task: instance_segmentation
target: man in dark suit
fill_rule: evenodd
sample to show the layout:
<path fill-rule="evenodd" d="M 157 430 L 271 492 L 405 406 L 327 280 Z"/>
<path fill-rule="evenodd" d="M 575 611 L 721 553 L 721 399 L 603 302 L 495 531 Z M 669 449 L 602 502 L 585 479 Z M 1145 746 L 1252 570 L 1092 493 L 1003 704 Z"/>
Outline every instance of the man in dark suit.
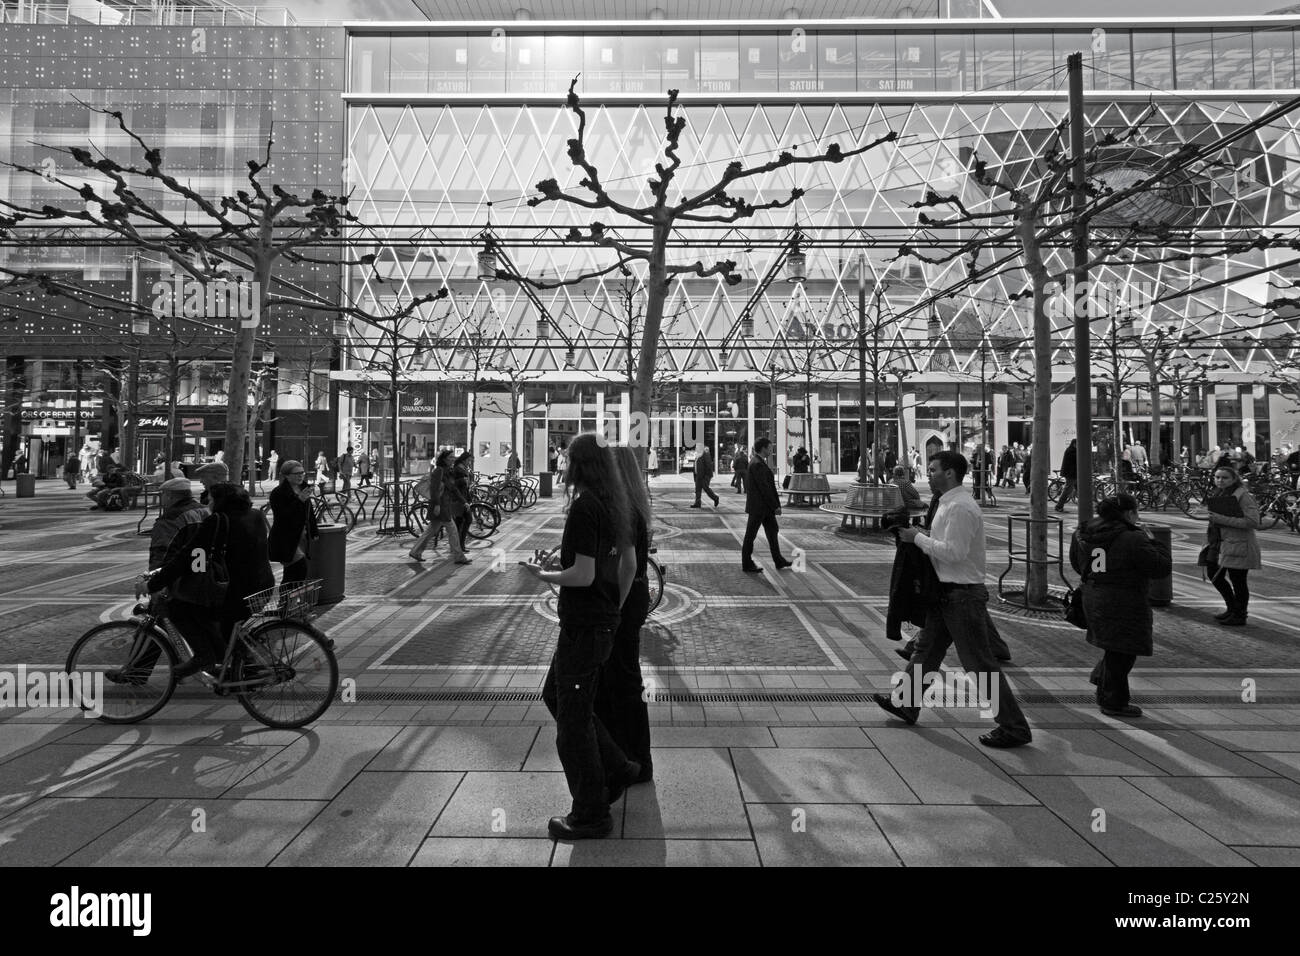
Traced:
<path fill-rule="evenodd" d="M 701 508 L 701 493 L 706 494 L 711 498 L 716 509 L 719 504 L 719 497 L 710 489 L 710 484 L 715 472 L 713 459 L 707 447 L 701 446 L 694 463 L 694 476 L 695 500 L 691 508 Z"/>
<path fill-rule="evenodd" d="M 759 526 L 764 529 L 775 566 L 779 569 L 791 566 L 793 562 L 786 560 L 780 550 L 777 517 L 782 513 L 774 474 L 765 459 L 771 443 L 769 439 L 761 438 L 754 444 L 754 455 L 749 464 L 746 497 L 747 527 L 742 546 L 742 569 L 750 573 L 758 573 L 764 570 L 753 562 L 753 548 Z"/>

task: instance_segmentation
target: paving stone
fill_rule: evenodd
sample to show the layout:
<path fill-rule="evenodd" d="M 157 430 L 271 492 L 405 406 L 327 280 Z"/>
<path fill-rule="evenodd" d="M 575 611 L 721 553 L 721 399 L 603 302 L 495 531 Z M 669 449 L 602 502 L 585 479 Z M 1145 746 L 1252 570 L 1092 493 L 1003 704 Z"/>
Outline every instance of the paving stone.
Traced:
<path fill-rule="evenodd" d="M 1033 741 L 1029 745 L 1007 750 L 984 748 L 978 742 L 978 737 L 988 729 L 961 729 L 957 731 L 983 751 L 1009 774 L 1062 775 L 1097 774 L 1101 775 L 1138 774 L 1161 775 L 1162 770 L 1094 730 L 1064 729 L 1051 730 L 1035 728 Z"/>
<path fill-rule="evenodd" d="M 775 747 L 772 735 L 765 727 L 710 726 L 706 727 L 664 727 L 653 730 L 651 736 L 652 749 L 665 748 Z"/>
<path fill-rule="evenodd" d="M 67 737 L 73 734 L 102 726 L 97 724 L 89 725 L 84 720 L 59 723 L 19 723 L 7 722 L 0 725 L 0 764 L 23 752 Z"/>
<path fill-rule="evenodd" d="M 921 802 L 929 804 L 980 804 L 1033 805 L 1037 801 L 979 749 L 954 729 L 919 728 L 868 728 L 866 734 L 892 767 L 920 798 Z"/>
<path fill-rule="evenodd" d="M 397 727 L 347 726 L 319 726 L 304 734 L 294 743 L 281 749 L 271 759 L 243 778 L 222 797 L 230 798 L 287 799 L 333 799 L 399 732 Z"/>
<path fill-rule="evenodd" d="M 901 862 L 865 806 L 844 804 L 751 804 L 746 806 L 763 866 L 900 866 Z"/>
<path fill-rule="evenodd" d="M 168 746 L 164 745 L 147 745 L 128 747 L 105 745 L 98 750 L 119 749 L 117 754 L 93 767 L 76 774 L 76 778 L 57 787 L 57 794 L 64 797 L 167 798 L 216 799 L 241 779 L 268 761 L 277 752 L 274 748 L 203 745 Z M 60 756 L 73 757 L 68 751 L 81 748 L 54 745 L 41 750 L 57 760 Z M 91 756 L 78 757 L 78 763 Z"/>
<path fill-rule="evenodd" d="M 320 801 L 299 800 L 159 801 L 138 813 L 70 857 L 63 865 L 73 866 L 266 866 L 326 805 Z M 194 832 L 195 809 L 204 810 L 204 832 Z"/>
<path fill-rule="evenodd" d="M 557 844 L 552 865 L 575 867 L 660 867 L 759 866 L 759 860 L 753 843 L 747 840 L 639 839 L 607 840 Z"/>
<path fill-rule="evenodd" d="M 1288 778 L 1294 781 L 1300 782 L 1300 753 L 1288 752 L 1255 752 L 1249 754 L 1250 759 L 1267 772 L 1272 772 Z"/>
<path fill-rule="evenodd" d="M 465 771 L 470 770 L 520 770 L 540 730 L 532 726 L 456 726 L 452 727 L 409 727 L 401 730 L 367 768 L 373 770 Z"/>
<path fill-rule="evenodd" d="M 1077 833 L 1117 866 L 1248 866 L 1248 861 L 1124 779 L 1116 777 L 1075 776 L 1017 777 L 1022 785 Z M 1105 832 L 1094 832 L 1099 808 L 1105 812 Z"/>
<path fill-rule="evenodd" d="M 133 746 L 147 744 L 173 746 L 196 745 L 213 745 L 230 741 L 213 739 L 219 729 L 210 724 L 192 722 L 180 725 L 145 724 L 130 726 L 119 726 L 97 723 L 80 729 L 64 740 L 68 743 L 81 744 L 117 744 Z"/>
<path fill-rule="evenodd" d="M 97 838 L 152 802 L 149 798 L 127 799 L 70 799 L 47 797 L 37 800 L 0 821 L 0 866 L 53 866 Z"/>
<path fill-rule="evenodd" d="M 653 783 L 631 787 L 627 792 L 623 834 L 626 838 L 676 839 L 750 839 L 750 833 L 734 771 L 727 751 L 722 749 L 653 749 L 654 779 Z"/>
<path fill-rule="evenodd" d="M 521 866 L 548 867 L 556 844 L 551 839 L 482 839 L 435 837 L 424 841 L 410 866 L 467 866 L 478 867 Z"/>
<path fill-rule="evenodd" d="M 872 816 L 906 866 L 1070 866 L 1108 866 L 1107 860 L 1045 807 L 984 806 L 871 806 Z"/>
<path fill-rule="evenodd" d="M 523 838 L 548 838 L 547 825 L 549 817 L 566 814 L 571 808 L 572 802 L 564 775 L 558 772 L 467 772 L 456 792 L 438 818 L 431 832 L 430 837 Z"/>
<path fill-rule="evenodd" d="M 1244 847 L 1237 847 L 1236 851 L 1261 867 L 1288 867 L 1293 868 L 1300 867 L 1300 848 L 1282 847 Z"/>
<path fill-rule="evenodd" d="M 918 798 L 878 751 L 857 749 L 782 749 L 769 750 L 734 749 L 733 756 L 745 802 L 782 803 L 806 801 L 812 803 L 916 803 Z"/>
<path fill-rule="evenodd" d="M 1171 775 L 1186 776 L 1270 776 L 1270 771 L 1262 769 L 1259 764 L 1206 739 L 1196 732 L 1163 728 L 1149 729 L 1133 727 L 1122 730 L 1107 730 L 1100 733 Z"/>
<path fill-rule="evenodd" d="M 399 773 L 361 772 L 276 858 L 273 865 L 312 866 L 404 866 L 411 860 L 425 839 L 435 819 L 450 798 L 461 778 L 461 774 L 412 772 Z"/>
<path fill-rule="evenodd" d="M 1174 778 L 1154 778 L 1130 777 L 1132 784 L 1223 843 L 1231 846 L 1244 845 L 1300 847 L 1300 783 L 1286 779 Z"/>
<path fill-rule="evenodd" d="M 1208 738 L 1221 744 L 1230 750 L 1243 752 L 1262 751 L 1277 751 L 1300 752 L 1300 730 L 1293 729 L 1283 730 L 1224 730 L 1202 729 L 1196 731 L 1200 736 Z"/>
<path fill-rule="evenodd" d="M 778 747 L 787 748 L 871 748 L 875 745 L 859 727 L 774 727 L 770 729 Z"/>

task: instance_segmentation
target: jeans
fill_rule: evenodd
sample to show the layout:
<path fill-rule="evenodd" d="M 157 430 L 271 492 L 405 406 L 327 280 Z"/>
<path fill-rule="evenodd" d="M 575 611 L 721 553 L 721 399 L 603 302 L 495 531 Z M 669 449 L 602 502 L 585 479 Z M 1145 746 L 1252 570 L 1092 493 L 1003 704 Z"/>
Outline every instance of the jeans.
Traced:
<path fill-rule="evenodd" d="M 448 542 L 452 555 L 457 560 L 462 560 L 467 557 L 461 544 L 461 535 L 456 525 L 455 519 L 444 515 L 430 517 L 429 522 L 424 532 L 411 549 L 411 554 L 422 555 L 429 543 L 435 540 L 440 530 L 446 529 Z"/>
<path fill-rule="evenodd" d="M 612 653 L 602 669 L 595 700 L 595 715 L 605 725 L 614 741 L 630 759 L 639 762 L 646 771 L 651 768 L 650 733 L 647 704 L 643 698 L 644 689 L 639 657 L 640 633 L 648 614 L 650 598 L 647 578 L 636 578 L 623 609 L 619 627 L 615 633 Z"/>
<path fill-rule="evenodd" d="M 701 493 L 706 494 L 714 503 L 716 507 L 719 503 L 719 499 L 716 493 L 711 490 L 710 485 L 711 479 L 702 478 L 697 476 L 694 481 L 695 489 L 695 505 L 701 505 Z"/>
<path fill-rule="evenodd" d="M 1102 660 L 1094 671 L 1098 686 L 1096 697 L 1098 705 L 1119 710 L 1130 703 L 1130 692 L 1128 682 L 1128 676 L 1138 656 L 1106 649 Z"/>
<path fill-rule="evenodd" d="M 773 561 L 779 565 L 784 564 L 785 560 L 780 551 L 778 522 L 774 514 L 761 515 L 750 513 L 748 517 L 746 530 L 742 545 L 742 566 L 749 567 L 753 565 L 753 549 L 758 529 L 762 527 L 766 535 Z"/>
<path fill-rule="evenodd" d="M 916 649 L 907 667 L 907 686 L 912 686 L 912 674 L 919 666 L 922 676 L 939 670 L 949 647 L 955 644 L 962 667 L 977 674 L 996 674 L 998 681 L 998 708 L 993 718 L 998 725 L 1016 737 L 1028 739 L 1031 733 L 1028 723 L 1015 698 L 1009 683 L 1000 669 L 991 647 L 987 625 L 989 619 L 987 610 L 988 590 L 983 584 L 968 588 L 955 589 L 942 595 L 939 603 L 928 607 L 925 626 L 918 636 Z"/>
<path fill-rule="evenodd" d="M 1224 568 L 1217 564 L 1209 564 L 1206 570 L 1213 585 L 1223 597 L 1226 603 L 1227 609 L 1242 616 L 1246 616 L 1250 596 L 1247 569 Z"/>
<path fill-rule="evenodd" d="M 609 815 L 607 776 L 625 767 L 628 760 L 593 710 L 601 669 L 612 653 L 615 626 L 574 625 L 561 621 L 558 644 L 543 686 L 543 701 L 557 722 L 556 746 L 572 798 L 571 818 L 573 823 L 591 823 L 606 820 Z"/>
<path fill-rule="evenodd" d="M 734 473 L 732 484 L 732 487 L 736 488 L 737 492 L 741 494 L 746 494 L 746 476 L 742 473 Z"/>
<path fill-rule="evenodd" d="M 998 661 L 1010 661 L 1012 656 L 1008 646 L 998 630 L 995 622 L 985 607 L 986 627 L 990 647 Z M 901 616 L 887 616 L 886 625 L 886 635 L 892 640 L 901 640 Z M 914 652 L 918 642 L 918 638 L 912 638 L 905 647 L 905 651 L 910 655 Z"/>
<path fill-rule="evenodd" d="M 1077 495 L 1077 481 L 1073 478 L 1064 478 L 1064 486 L 1057 503 L 1056 510 L 1061 511 L 1070 500 Z"/>
<path fill-rule="evenodd" d="M 465 550 L 465 545 L 469 527 L 471 522 L 470 514 L 467 509 L 465 513 L 455 518 L 455 522 L 459 535 L 462 552 Z"/>

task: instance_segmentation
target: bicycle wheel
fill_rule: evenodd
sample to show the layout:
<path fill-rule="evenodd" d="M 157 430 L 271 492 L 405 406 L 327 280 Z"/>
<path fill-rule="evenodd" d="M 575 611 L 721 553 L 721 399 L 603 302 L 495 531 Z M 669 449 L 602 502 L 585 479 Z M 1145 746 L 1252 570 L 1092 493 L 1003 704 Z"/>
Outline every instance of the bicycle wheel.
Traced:
<path fill-rule="evenodd" d="M 1049 502 L 1056 502 L 1059 498 L 1064 488 L 1064 480 L 1055 478 L 1049 480 L 1047 491 Z"/>
<path fill-rule="evenodd" d="M 537 490 L 531 484 L 523 487 L 523 507 L 530 508 L 534 506 L 538 499 Z"/>
<path fill-rule="evenodd" d="M 79 638 L 69 652 L 65 669 L 67 673 L 88 675 L 97 683 L 102 680 L 101 720 L 107 723 L 126 724 L 146 719 L 163 707 L 174 691 L 176 684 L 176 655 L 166 634 L 160 628 L 132 620 L 107 622 L 96 626 Z"/>
<path fill-rule="evenodd" d="M 240 703 L 253 718 L 270 727 L 281 729 L 300 728 L 318 719 L 332 703 L 338 684 L 338 667 L 330 642 L 311 627 L 300 622 L 271 620 L 258 626 L 243 638 L 233 657 L 231 684 Z"/>
<path fill-rule="evenodd" d="M 522 505 L 523 497 L 518 487 L 514 486 L 504 486 L 498 493 L 498 504 L 504 510 L 511 513 L 518 511 Z"/>
<path fill-rule="evenodd" d="M 479 540 L 486 539 L 496 532 L 500 522 L 500 513 L 490 505 L 482 502 L 474 502 L 469 507 L 470 522 L 467 532 L 469 536 Z"/>
<path fill-rule="evenodd" d="M 652 615 L 662 601 L 665 585 L 663 568 L 651 557 L 648 562 L 647 572 L 649 591 L 649 608 L 648 613 Z"/>
<path fill-rule="evenodd" d="M 1273 528 L 1283 516 L 1283 512 L 1278 510 L 1279 498 L 1269 494 L 1262 494 L 1257 496 L 1257 501 L 1259 512 L 1259 529 L 1266 530 Z"/>

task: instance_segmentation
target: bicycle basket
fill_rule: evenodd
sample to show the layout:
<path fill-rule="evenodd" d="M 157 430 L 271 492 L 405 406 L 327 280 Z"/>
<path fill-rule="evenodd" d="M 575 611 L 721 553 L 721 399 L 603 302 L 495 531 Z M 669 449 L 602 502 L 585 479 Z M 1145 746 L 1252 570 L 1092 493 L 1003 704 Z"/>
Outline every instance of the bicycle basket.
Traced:
<path fill-rule="evenodd" d="M 246 596 L 245 600 L 254 616 L 272 616 L 296 620 L 305 620 L 309 618 L 315 605 L 322 581 L 320 579 L 277 586 Z"/>

